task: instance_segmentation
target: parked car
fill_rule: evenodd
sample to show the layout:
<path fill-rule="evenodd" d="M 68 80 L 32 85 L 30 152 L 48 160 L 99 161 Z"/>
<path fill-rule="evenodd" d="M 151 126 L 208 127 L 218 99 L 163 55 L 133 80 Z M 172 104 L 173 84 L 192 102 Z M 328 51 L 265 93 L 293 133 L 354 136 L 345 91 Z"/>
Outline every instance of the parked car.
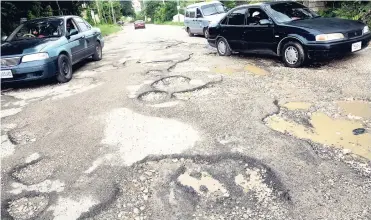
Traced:
<path fill-rule="evenodd" d="M 211 22 L 216 22 L 220 20 L 226 13 L 226 9 L 222 3 L 218 1 L 213 1 L 211 2 L 203 2 L 194 4 L 187 6 L 184 21 L 185 29 L 190 37 L 194 35 L 194 34 L 203 35 L 208 39 L 208 27 Z"/>
<path fill-rule="evenodd" d="M 289 67 L 300 67 L 307 59 L 320 59 L 326 57 L 333 57 L 339 55 L 358 51 L 367 47 L 371 38 L 371 34 L 368 26 L 361 22 L 336 18 L 324 18 L 319 16 L 314 12 L 301 4 L 294 2 L 268 2 L 241 6 L 232 9 L 220 22 L 210 24 L 208 43 L 217 48 L 219 55 L 223 56 L 230 55 L 233 51 L 242 52 L 268 50 L 273 52 L 282 58 L 283 62 Z"/>
<path fill-rule="evenodd" d="M 58 17 L 50 17 L 31 20 L 23 23 L 13 31 L 14 32 L 1 43 L 1 82 L 14 82 L 35 80 L 52 77 L 56 77 L 57 80 L 62 83 L 68 82 L 72 77 L 72 65 L 86 58 L 91 57 L 96 61 L 102 60 L 102 50 L 104 43 L 100 29 L 93 27 L 83 19 L 77 16 L 62 16 Z"/>
<path fill-rule="evenodd" d="M 122 26 L 123 25 L 125 24 L 123 20 L 122 22 L 121 20 L 117 22 L 117 24 Z"/>
<path fill-rule="evenodd" d="M 136 29 L 141 28 L 145 28 L 145 22 L 142 20 L 138 20 L 134 22 L 134 28 Z"/>

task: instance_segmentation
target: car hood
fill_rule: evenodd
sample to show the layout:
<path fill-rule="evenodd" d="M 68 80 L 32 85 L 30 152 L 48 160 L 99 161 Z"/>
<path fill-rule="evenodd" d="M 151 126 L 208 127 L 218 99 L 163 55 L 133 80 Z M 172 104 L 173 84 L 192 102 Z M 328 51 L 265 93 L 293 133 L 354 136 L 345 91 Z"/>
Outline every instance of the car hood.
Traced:
<path fill-rule="evenodd" d="M 32 39 L 17 41 L 5 42 L 1 44 L 1 56 L 17 55 L 22 54 L 35 53 L 39 52 L 46 46 L 50 43 L 58 39 L 56 38 L 46 38 L 42 39 L 34 38 L 36 39 Z"/>
<path fill-rule="evenodd" d="M 316 30 L 320 32 L 325 34 L 330 33 L 341 33 L 363 29 L 363 27 L 366 25 L 362 23 L 357 21 L 343 19 L 335 18 L 326 18 L 318 17 L 318 18 L 299 20 L 295 20 L 288 23 L 289 25 L 297 27 L 301 27 Z"/>
<path fill-rule="evenodd" d="M 226 13 L 222 13 L 213 15 L 207 16 L 204 17 L 210 22 L 214 22 L 212 23 L 216 22 L 219 22 L 221 18 L 222 18 L 224 17 Z"/>

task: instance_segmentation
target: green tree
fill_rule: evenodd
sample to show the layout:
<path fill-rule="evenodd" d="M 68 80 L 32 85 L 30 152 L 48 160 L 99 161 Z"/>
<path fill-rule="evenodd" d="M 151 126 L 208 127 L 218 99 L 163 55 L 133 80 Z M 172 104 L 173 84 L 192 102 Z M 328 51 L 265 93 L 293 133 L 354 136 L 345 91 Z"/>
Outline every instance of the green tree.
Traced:
<path fill-rule="evenodd" d="M 125 16 L 129 16 L 134 17 L 135 15 L 135 11 L 133 6 L 133 2 L 131 0 L 129 1 L 120 1 L 122 9 L 122 15 Z"/>
<path fill-rule="evenodd" d="M 44 17 L 48 17 L 53 16 L 53 10 L 51 6 L 49 5 L 48 4 L 42 12 L 42 16 Z"/>
<path fill-rule="evenodd" d="M 163 2 L 155 1 L 145 1 L 144 6 L 144 14 L 148 17 L 152 19 L 154 19 L 155 14 L 157 10 L 161 7 L 162 3 Z"/>

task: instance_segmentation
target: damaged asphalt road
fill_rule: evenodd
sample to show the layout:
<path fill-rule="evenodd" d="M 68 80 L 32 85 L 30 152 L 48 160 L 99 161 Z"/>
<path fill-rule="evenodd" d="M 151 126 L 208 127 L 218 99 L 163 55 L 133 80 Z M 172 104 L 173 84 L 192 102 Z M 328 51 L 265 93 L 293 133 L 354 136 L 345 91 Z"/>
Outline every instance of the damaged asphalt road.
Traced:
<path fill-rule="evenodd" d="M 230 57 L 218 57 L 202 37 L 189 37 L 181 27 L 147 25 L 147 29 L 135 30 L 129 25 L 121 32 L 107 38 L 101 62 L 88 61 L 76 67 L 73 78 L 68 84 L 38 83 L 5 88 L 1 95 L 1 190 L 1 219 L 265 219 L 371 219 L 371 112 L 370 49 L 328 62 L 315 63 L 300 69 L 285 68 L 276 57 L 260 55 L 234 55 Z"/>

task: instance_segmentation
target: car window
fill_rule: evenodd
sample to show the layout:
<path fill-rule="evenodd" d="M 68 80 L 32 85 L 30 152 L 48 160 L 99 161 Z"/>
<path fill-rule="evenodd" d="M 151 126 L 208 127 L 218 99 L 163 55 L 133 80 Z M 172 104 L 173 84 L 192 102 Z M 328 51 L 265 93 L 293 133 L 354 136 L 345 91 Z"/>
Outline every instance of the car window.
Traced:
<path fill-rule="evenodd" d="M 207 16 L 223 13 L 225 12 L 224 8 L 222 4 L 218 3 L 219 4 L 212 4 L 206 5 L 201 7 L 202 10 L 204 15 Z"/>
<path fill-rule="evenodd" d="M 66 25 L 66 30 L 68 34 L 70 34 L 72 30 L 77 30 L 75 31 L 79 32 L 79 29 L 78 29 L 76 24 L 75 23 L 72 18 L 71 18 L 67 20 Z"/>
<path fill-rule="evenodd" d="M 7 39 L 6 41 L 26 40 L 32 38 L 44 38 L 59 37 L 64 35 L 64 23 L 62 19 L 36 19 L 38 20 L 29 21 L 22 24 L 17 28 L 14 31 Z"/>
<path fill-rule="evenodd" d="M 189 12 L 190 11 L 186 11 L 185 17 L 190 17 Z"/>
<path fill-rule="evenodd" d="M 77 17 L 74 17 L 74 22 L 75 20 L 78 26 L 82 32 L 90 30 L 91 26 L 90 28 L 90 25 L 87 25 L 87 22 L 81 18 Z"/>
<path fill-rule="evenodd" d="M 190 11 L 190 18 L 195 18 L 195 11 Z"/>
<path fill-rule="evenodd" d="M 268 15 L 262 10 L 259 8 L 249 8 L 248 14 L 247 15 L 246 24 L 249 25 L 260 25 L 259 21 L 263 19 L 269 19 Z"/>
<path fill-rule="evenodd" d="M 247 11 L 247 8 L 241 8 L 243 9 L 238 9 L 234 11 L 230 14 L 229 13 L 228 20 L 228 25 L 244 25 L 245 23 L 245 15 Z"/>
<path fill-rule="evenodd" d="M 295 20 L 300 20 L 314 18 L 319 16 L 319 15 L 303 5 L 293 2 L 289 2 L 291 3 L 279 3 L 268 6 L 268 8 L 275 20 L 279 22 L 289 22 Z"/>

